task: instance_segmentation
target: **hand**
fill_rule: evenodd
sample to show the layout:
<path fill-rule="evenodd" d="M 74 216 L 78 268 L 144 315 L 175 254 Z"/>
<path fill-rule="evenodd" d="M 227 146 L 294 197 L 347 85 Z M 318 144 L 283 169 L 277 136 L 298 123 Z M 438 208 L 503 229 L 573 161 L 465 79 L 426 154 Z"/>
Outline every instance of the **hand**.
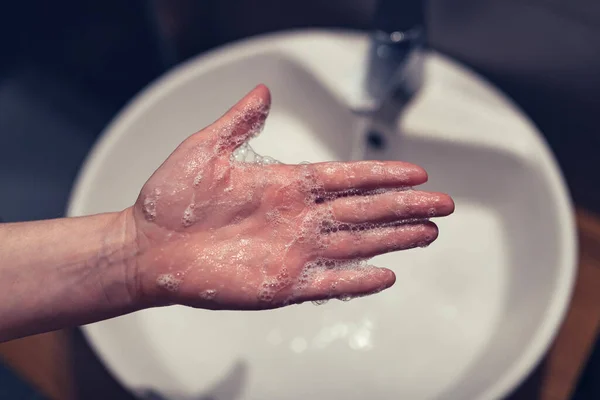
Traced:
<path fill-rule="evenodd" d="M 259 85 L 215 123 L 190 137 L 179 146 L 145 184 L 131 213 L 137 236 L 137 286 L 144 301 L 153 305 L 177 303 L 211 309 L 267 309 L 312 300 L 359 296 L 378 292 L 392 285 L 396 278 L 392 271 L 367 265 L 364 260 L 383 253 L 427 245 L 437 237 L 437 228 L 427 218 L 451 214 L 454 208 L 451 198 L 443 194 L 409 190 L 427 180 L 426 172 L 417 166 L 401 162 L 366 161 L 343 163 L 333 162 L 299 165 L 242 163 L 232 160 L 232 152 L 258 132 L 265 121 L 270 104 L 270 94 L 266 87 Z"/>

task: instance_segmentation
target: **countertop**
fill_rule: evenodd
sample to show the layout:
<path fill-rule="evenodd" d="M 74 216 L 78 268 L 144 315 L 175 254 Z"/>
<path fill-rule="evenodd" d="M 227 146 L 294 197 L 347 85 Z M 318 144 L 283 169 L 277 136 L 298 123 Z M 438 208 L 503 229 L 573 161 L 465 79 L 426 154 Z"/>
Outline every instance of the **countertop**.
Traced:
<path fill-rule="evenodd" d="M 567 316 L 549 352 L 537 368 L 508 400 L 534 399 L 547 400 L 564 400 L 569 398 L 577 384 L 581 371 L 593 349 L 600 322 L 600 232 L 600 216 L 578 208 L 577 221 L 580 247 L 578 275 L 573 297 Z M 88 347 L 82 351 L 82 346 L 86 346 L 79 332 L 65 330 L 34 336 L 0 344 L 0 357 L 22 377 L 36 387 L 51 399 L 62 400 L 71 400 L 77 398 L 96 399 L 113 398 L 125 398 L 126 394 L 113 382 L 92 354 Z M 80 367 L 82 362 L 86 364 L 97 364 L 95 368 L 87 368 L 86 376 L 82 376 Z M 98 390 L 98 382 L 103 382 L 101 394 Z M 114 391 L 115 395 L 107 393 L 108 389 Z"/>

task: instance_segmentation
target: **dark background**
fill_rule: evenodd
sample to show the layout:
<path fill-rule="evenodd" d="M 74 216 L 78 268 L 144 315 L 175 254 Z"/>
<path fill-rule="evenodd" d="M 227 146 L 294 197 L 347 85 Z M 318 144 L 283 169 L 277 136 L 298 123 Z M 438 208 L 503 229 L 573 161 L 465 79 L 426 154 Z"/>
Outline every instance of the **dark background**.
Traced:
<path fill-rule="evenodd" d="M 107 123 L 131 97 L 174 64 L 224 43 L 265 32 L 302 27 L 340 27 L 366 30 L 370 28 L 375 0 L 107 0 L 100 1 L 67 0 L 2 0 L 0 4 L 0 215 L 6 222 L 63 216 L 71 186 L 83 159 Z M 499 86 L 525 110 L 545 135 L 559 160 L 577 205 L 600 211 L 600 183 L 596 176 L 600 171 L 598 126 L 600 111 L 600 0 L 431 0 L 428 9 L 428 34 L 430 46 L 467 64 Z M 86 375 L 86 369 L 102 368 L 89 362 L 93 357 L 82 338 L 76 336 L 76 360 L 80 365 L 82 398 L 117 398 L 115 392 L 102 392 L 117 386 L 103 374 Z"/>

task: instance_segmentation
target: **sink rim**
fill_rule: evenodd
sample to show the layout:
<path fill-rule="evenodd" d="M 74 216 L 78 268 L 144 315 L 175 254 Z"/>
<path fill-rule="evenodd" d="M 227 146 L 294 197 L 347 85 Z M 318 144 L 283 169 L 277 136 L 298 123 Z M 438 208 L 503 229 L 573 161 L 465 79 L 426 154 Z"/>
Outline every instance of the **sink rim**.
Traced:
<path fill-rule="evenodd" d="M 505 95 L 467 67 L 460 65 L 464 69 L 480 80 L 515 112 L 513 116 L 520 119 L 528 128 L 541 156 L 539 165 L 552 193 L 557 224 L 562 227 L 559 233 L 560 243 L 564 248 L 558 261 L 559 269 L 554 295 L 546 310 L 543 321 L 534 333 L 528 346 L 499 379 L 482 394 L 482 398 L 498 398 L 506 396 L 521 382 L 525 379 L 546 352 L 555 337 L 566 314 L 575 281 L 576 273 L 577 239 L 575 225 L 574 210 L 567 187 L 555 159 L 543 137 L 526 115 Z M 316 40 L 320 37 L 338 37 L 344 40 L 365 35 L 354 31 L 309 29 L 266 34 L 242 40 L 213 50 L 188 60 L 157 79 L 137 95 L 114 117 L 88 155 L 77 177 L 70 196 L 67 214 L 71 216 L 83 215 L 83 199 L 91 183 L 90 176 L 95 175 L 117 139 L 126 130 L 126 126 L 172 87 L 192 77 L 201 75 L 219 66 L 231 63 L 257 53 L 267 53 L 277 51 L 285 52 L 290 40 Z M 131 388 L 122 376 L 116 374 L 94 337 L 93 326 L 84 326 L 83 331 L 95 352 L 118 382 L 127 388 Z"/>

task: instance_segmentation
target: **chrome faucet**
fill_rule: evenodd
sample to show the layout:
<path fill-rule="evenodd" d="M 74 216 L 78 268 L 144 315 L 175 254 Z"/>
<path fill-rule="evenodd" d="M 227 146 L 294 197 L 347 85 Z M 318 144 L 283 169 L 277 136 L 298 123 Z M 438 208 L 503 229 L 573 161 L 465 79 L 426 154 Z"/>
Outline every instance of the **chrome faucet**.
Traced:
<path fill-rule="evenodd" d="M 374 20 L 374 30 L 371 36 L 371 43 L 365 83 L 365 92 L 367 96 L 368 109 L 363 111 L 369 118 L 376 129 L 386 131 L 394 127 L 396 122 L 402 111 L 421 87 L 423 78 L 423 50 L 425 38 L 425 0 L 378 0 Z"/>

